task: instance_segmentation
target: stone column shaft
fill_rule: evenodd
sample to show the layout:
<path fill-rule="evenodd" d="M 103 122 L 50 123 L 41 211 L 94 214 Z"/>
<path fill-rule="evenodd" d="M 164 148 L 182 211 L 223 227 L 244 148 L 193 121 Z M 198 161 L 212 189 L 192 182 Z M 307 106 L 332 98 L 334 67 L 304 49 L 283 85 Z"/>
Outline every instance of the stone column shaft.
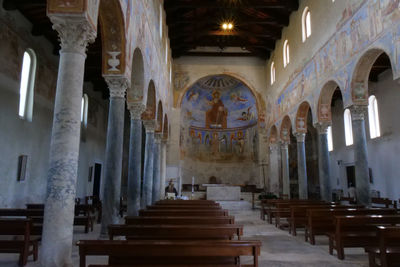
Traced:
<path fill-rule="evenodd" d="M 105 158 L 105 164 L 103 196 L 103 207 L 101 231 L 101 235 L 104 236 L 107 234 L 107 228 L 109 224 L 119 224 L 119 218 L 120 196 L 121 185 L 123 142 L 124 124 L 125 102 L 125 93 L 127 86 L 126 80 L 121 78 L 113 78 L 111 77 L 106 79 L 110 92 L 110 98 L 107 135 Z"/>
<path fill-rule="evenodd" d="M 96 36 L 96 31 L 87 26 L 87 22 L 83 21 L 52 17 L 53 27 L 58 33 L 61 41 L 61 45 L 54 112 L 50 146 L 49 169 L 47 175 L 47 187 L 44 216 L 40 265 L 45 267 L 72 266 L 71 255 L 72 248 L 74 211 L 79 151 L 81 122 L 80 117 L 83 86 L 84 67 L 86 55 L 85 51 L 88 43 L 93 41 Z"/>
<path fill-rule="evenodd" d="M 282 171 L 282 176 L 283 190 L 283 194 L 287 195 L 290 199 L 290 186 L 289 167 L 289 162 L 288 147 L 288 143 L 284 142 L 281 145 L 281 151 Z"/>
<path fill-rule="evenodd" d="M 161 145 L 161 167 L 160 174 L 161 178 L 160 187 L 160 199 L 164 199 L 165 195 L 165 191 L 166 175 L 166 158 L 167 146 L 166 141 L 167 140 L 163 139 Z"/>
<path fill-rule="evenodd" d="M 146 140 L 145 149 L 144 170 L 143 191 L 141 205 L 141 209 L 145 209 L 147 205 L 151 205 L 152 201 L 152 194 L 153 174 L 154 146 L 153 148 L 154 140 L 155 120 L 144 120 L 143 122 L 146 129 Z"/>
<path fill-rule="evenodd" d="M 305 145 L 305 133 L 296 133 L 297 140 L 298 166 L 298 174 L 299 194 L 299 198 L 302 199 L 308 199 L 308 187 L 306 162 Z"/>
<path fill-rule="evenodd" d="M 279 159 L 279 145 L 275 143 L 271 143 L 273 144 L 270 144 L 270 154 L 269 175 L 269 181 L 270 183 L 269 190 L 273 193 L 278 196 L 279 194 L 279 177 L 280 173 L 279 170 L 280 166 Z"/>
<path fill-rule="evenodd" d="M 161 178 L 160 180 L 161 156 L 161 142 L 162 134 L 160 133 L 156 133 L 155 135 L 154 144 L 154 148 L 153 173 L 153 179 L 152 200 L 152 204 L 153 204 L 160 199 L 160 186 Z"/>
<path fill-rule="evenodd" d="M 142 145 L 142 124 L 141 115 L 145 109 L 145 105 L 141 103 L 128 103 L 128 109 L 130 110 L 131 118 L 130 140 L 129 155 L 128 179 L 127 202 L 127 212 L 128 216 L 138 216 L 140 208 L 140 204 L 141 198 L 140 199 L 141 189 L 141 175 L 142 177 L 141 169 L 142 159 L 141 155 Z"/>
<path fill-rule="evenodd" d="M 357 202 L 364 205 L 370 205 L 371 201 L 370 189 L 368 160 L 367 145 L 366 135 L 365 128 L 365 115 L 367 111 L 367 106 L 360 106 L 356 105 L 351 108 L 353 132 L 354 146 L 355 172 L 356 180 L 356 192 Z"/>
<path fill-rule="evenodd" d="M 320 191 L 321 199 L 325 201 L 332 201 L 331 183 L 330 174 L 330 160 L 328 144 L 328 137 L 327 130 L 330 125 L 321 124 L 317 124 L 316 127 L 318 131 L 318 163 L 319 171 Z"/>

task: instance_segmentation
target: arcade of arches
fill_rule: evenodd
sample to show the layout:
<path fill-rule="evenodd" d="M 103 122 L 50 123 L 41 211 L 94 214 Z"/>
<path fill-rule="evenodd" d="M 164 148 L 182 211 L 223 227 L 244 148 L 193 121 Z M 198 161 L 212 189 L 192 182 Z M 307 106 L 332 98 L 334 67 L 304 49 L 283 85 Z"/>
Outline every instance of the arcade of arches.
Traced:
<path fill-rule="evenodd" d="M 249 1 L 246 8 L 234 1 L 216 1 L 238 17 L 231 30 L 205 26 L 218 23 L 209 18 L 207 11 L 219 12 L 212 2 L 160 0 L 98 0 L 86 1 L 42 0 L 38 5 L 25 1 L 0 0 L 0 61 L 0 208 L 24 208 L 27 203 L 44 203 L 43 231 L 40 248 L 40 266 L 72 266 L 72 255 L 76 253 L 73 221 L 75 201 L 92 195 L 102 203 L 101 223 L 96 225 L 96 238 L 107 236 L 107 225 L 121 223 L 120 211 L 132 216 L 165 196 L 165 188 L 172 180 L 180 196 L 193 199 L 207 198 L 206 188 L 212 183 L 241 188 L 240 200 L 251 202 L 251 192 L 267 192 L 277 197 L 332 201 L 354 193 L 358 204 L 369 206 L 373 197 L 378 197 L 400 200 L 399 160 L 400 144 L 400 124 L 397 116 L 400 112 L 400 1 L 386 0 L 317 1 L 313 0 Z M 288 17 L 260 15 L 275 10 Z"/>

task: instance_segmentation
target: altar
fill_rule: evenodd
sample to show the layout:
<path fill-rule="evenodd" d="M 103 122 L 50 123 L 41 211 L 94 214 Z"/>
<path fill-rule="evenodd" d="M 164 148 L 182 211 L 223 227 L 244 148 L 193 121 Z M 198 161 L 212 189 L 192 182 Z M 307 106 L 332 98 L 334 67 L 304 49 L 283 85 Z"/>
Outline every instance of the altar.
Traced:
<path fill-rule="evenodd" d="M 224 184 L 204 184 L 201 186 L 203 186 L 207 188 L 206 193 L 206 199 L 208 200 L 225 201 L 240 201 L 240 186 L 235 186 Z"/>

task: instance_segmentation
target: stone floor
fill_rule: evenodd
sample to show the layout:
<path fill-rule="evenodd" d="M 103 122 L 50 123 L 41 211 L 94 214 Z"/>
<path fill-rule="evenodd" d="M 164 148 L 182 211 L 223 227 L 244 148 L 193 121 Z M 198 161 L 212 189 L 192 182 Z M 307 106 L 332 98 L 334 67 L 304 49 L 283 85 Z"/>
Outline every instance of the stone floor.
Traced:
<path fill-rule="evenodd" d="M 329 255 L 328 250 L 328 243 L 325 237 L 316 238 L 317 245 L 313 246 L 304 242 L 304 234 L 300 230 L 297 237 L 290 236 L 287 231 L 280 230 L 259 219 L 259 210 L 251 210 L 251 204 L 245 201 L 237 202 L 227 201 L 221 203 L 224 209 L 229 209 L 231 215 L 235 216 L 236 224 L 244 224 L 244 234 L 243 239 L 262 240 L 261 256 L 259 258 L 259 266 L 286 267 L 284 266 L 313 267 L 360 266 L 368 266 L 368 260 L 367 256 L 362 249 L 345 249 L 346 260 L 342 261 L 338 260 L 336 256 Z M 96 225 L 95 230 L 89 234 L 85 234 L 82 227 L 75 227 L 74 238 L 74 244 L 77 240 L 84 239 L 97 239 L 100 228 L 100 225 Z M 0 267 L 17 267 L 18 256 L 15 254 L 0 254 Z M 88 257 L 87 264 L 101 264 L 107 262 L 107 257 Z M 79 266 L 79 256 L 77 247 L 74 245 L 72 256 L 74 266 Z M 26 267 L 36 267 L 41 265 L 30 260 Z M 243 258 L 242 263 L 250 262 L 251 258 Z"/>

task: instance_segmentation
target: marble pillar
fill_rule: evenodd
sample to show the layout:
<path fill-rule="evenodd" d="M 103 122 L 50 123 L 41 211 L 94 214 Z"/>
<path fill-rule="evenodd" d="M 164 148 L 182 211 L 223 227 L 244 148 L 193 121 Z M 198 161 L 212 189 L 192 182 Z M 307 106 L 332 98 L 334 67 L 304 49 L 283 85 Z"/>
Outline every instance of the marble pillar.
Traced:
<path fill-rule="evenodd" d="M 368 155 L 367 150 L 367 144 L 365 128 L 365 116 L 367 113 L 367 106 L 361 105 L 355 105 L 351 107 L 352 123 L 353 129 L 354 151 L 355 168 L 356 184 L 356 191 L 357 203 L 369 206 L 371 202 L 369 175 Z"/>
<path fill-rule="evenodd" d="M 166 161 L 167 143 L 167 139 L 165 138 L 163 138 L 161 142 L 161 165 L 160 174 L 161 178 L 160 185 L 160 199 L 164 199 L 165 195 L 166 179 Z"/>
<path fill-rule="evenodd" d="M 143 123 L 145 127 L 146 131 L 145 157 L 144 162 L 144 169 L 143 190 L 141 204 L 141 209 L 145 209 L 147 205 L 152 205 L 152 194 L 153 174 L 154 146 L 153 148 L 154 140 L 154 133 L 156 124 L 154 120 L 144 120 Z"/>
<path fill-rule="evenodd" d="M 58 32 L 61 43 L 60 57 L 51 137 L 49 163 L 49 169 L 47 175 L 47 186 L 43 227 L 40 266 L 49 267 L 60 266 L 72 266 L 71 253 L 73 242 L 73 226 L 77 176 L 81 122 L 81 105 L 83 89 L 84 67 L 86 56 L 86 47 L 89 42 L 93 42 L 97 33 L 88 26 L 86 22 L 69 19 L 52 18 L 53 28 Z"/>
<path fill-rule="evenodd" d="M 154 147 L 153 151 L 154 155 L 153 164 L 153 180 L 152 199 L 152 203 L 153 205 L 156 201 L 160 200 L 160 186 L 161 180 L 160 176 L 161 160 L 161 147 L 162 133 L 155 133 L 154 139 L 154 143 L 153 147 Z"/>
<path fill-rule="evenodd" d="M 125 94 L 128 84 L 125 78 L 119 77 L 105 77 L 106 81 L 108 85 L 110 92 L 108 124 L 105 157 L 104 177 L 102 221 L 101 228 L 101 236 L 104 237 L 107 233 L 107 228 L 109 224 L 118 224 L 120 221 L 119 215 L 120 199 L 122 164 L 123 142 L 125 103 Z"/>
<path fill-rule="evenodd" d="M 141 198 L 140 199 L 141 189 L 141 175 L 142 177 L 141 169 L 142 159 L 141 155 L 142 145 L 142 124 L 141 115 L 145 109 L 145 105 L 141 103 L 133 103 L 128 103 L 128 108 L 130 112 L 131 118 L 129 153 L 128 181 L 127 196 L 127 216 L 138 216 L 140 208 L 140 204 Z"/>
<path fill-rule="evenodd" d="M 325 201 L 332 201 L 331 183 L 330 174 L 330 160 L 328 144 L 328 135 L 327 130 L 330 124 L 323 123 L 319 123 L 315 126 L 318 132 L 318 161 L 319 173 L 320 191 L 321 199 Z"/>
<path fill-rule="evenodd" d="M 288 147 L 288 143 L 286 142 L 281 142 L 281 152 L 282 172 L 282 180 L 283 190 L 283 194 L 288 196 L 290 199 L 290 187 L 289 168 L 289 162 Z"/>
<path fill-rule="evenodd" d="M 270 192 L 271 192 L 277 196 L 279 196 L 279 183 L 280 171 L 279 152 L 280 154 L 279 148 L 279 144 L 275 143 L 271 143 L 269 147 L 270 149 L 270 155 L 269 160 L 270 158 L 269 169 L 269 188 Z"/>
<path fill-rule="evenodd" d="M 295 135 L 297 139 L 298 167 L 298 174 L 299 194 L 299 198 L 302 199 L 308 199 L 308 194 L 307 173 L 306 163 L 305 144 L 305 137 L 306 133 L 296 133 Z"/>

